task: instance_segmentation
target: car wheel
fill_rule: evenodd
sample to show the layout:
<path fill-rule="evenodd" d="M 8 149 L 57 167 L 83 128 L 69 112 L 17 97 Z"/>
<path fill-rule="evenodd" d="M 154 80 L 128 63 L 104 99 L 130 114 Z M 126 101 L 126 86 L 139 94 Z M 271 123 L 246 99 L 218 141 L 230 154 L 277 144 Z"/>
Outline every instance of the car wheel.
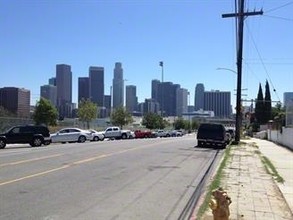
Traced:
<path fill-rule="evenodd" d="M 93 141 L 99 141 L 99 137 L 98 136 L 94 136 Z"/>
<path fill-rule="evenodd" d="M 44 145 L 50 145 L 51 141 L 46 141 L 45 140 Z"/>
<path fill-rule="evenodd" d="M 41 146 L 43 141 L 42 140 L 41 138 L 37 137 L 35 138 L 34 138 L 31 144 L 32 147 L 36 147 Z"/>
<path fill-rule="evenodd" d="M 127 135 L 126 134 L 122 134 L 122 139 L 126 139 L 127 137 Z"/>
<path fill-rule="evenodd" d="M 204 143 L 200 141 L 198 141 L 198 147 L 204 147 Z"/>
<path fill-rule="evenodd" d="M 0 139 L 0 149 L 4 149 L 6 145 L 6 142 L 4 140 Z"/>
<path fill-rule="evenodd" d="M 86 137 L 84 136 L 80 136 L 78 140 L 79 143 L 84 143 L 86 141 Z"/>

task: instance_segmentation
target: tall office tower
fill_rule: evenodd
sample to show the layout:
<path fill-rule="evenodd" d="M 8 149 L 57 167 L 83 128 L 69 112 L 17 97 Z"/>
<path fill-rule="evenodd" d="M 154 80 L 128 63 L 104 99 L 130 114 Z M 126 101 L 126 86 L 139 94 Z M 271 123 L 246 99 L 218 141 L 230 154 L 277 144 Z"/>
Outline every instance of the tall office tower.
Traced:
<path fill-rule="evenodd" d="M 56 67 L 56 76 L 57 96 L 57 106 L 59 113 L 60 118 L 67 117 L 71 117 L 72 113 L 72 76 L 71 67 L 70 65 L 62 64 L 57 64 Z"/>
<path fill-rule="evenodd" d="M 291 105 L 291 101 L 293 105 L 293 92 L 284 92 L 283 97 L 284 101 L 283 99 L 283 105 L 286 106 L 290 103 Z"/>
<path fill-rule="evenodd" d="M 127 87 L 126 85 L 126 110 L 131 113 L 135 111 L 137 111 L 138 97 L 137 99 L 136 92 L 136 86 L 132 85 L 128 85 Z"/>
<path fill-rule="evenodd" d="M 196 85 L 195 92 L 194 101 L 195 111 L 197 111 L 201 109 L 204 109 L 204 94 L 205 90 L 204 88 L 204 84 L 200 83 Z"/>
<path fill-rule="evenodd" d="M 182 116 L 182 113 L 187 113 L 188 111 L 188 90 L 183 88 L 178 88 L 176 92 L 176 115 L 178 116 Z"/>
<path fill-rule="evenodd" d="M 26 89 L 13 87 L 3 87 L 5 88 L 0 88 L 0 106 L 2 106 L 10 112 L 14 114 L 18 117 L 25 118 L 29 118 L 30 116 L 30 91 Z"/>
<path fill-rule="evenodd" d="M 102 67 L 90 67 L 89 70 L 89 91 L 90 91 L 89 95 L 92 102 L 97 104 L 99 107 L 103 107 L 104 105 L 104 68 Z"/>
<path fill-rule="evenodd" d="M 157 113 L 160 109 L 159 110 L 159 105 L 157 101 L 153 99 L 145 99 L 145 101 L 142 105 L 142 110 L 140 106 L 139 110 L 144 114 L 149 113 Z"/>
<path fill-rule="evenodd" d="M 221 91 L 218 90 L 214 91 L 208 91 L 204 92 L 204 110 L 210 111 L 214 111 L 215 115 L 215 117 L 224 118 L 229 118 L 231 115 L 231 93 L 229 92 Z"/>
<path fill-rule="evenodd" d="M 123 72 L 122 65 L 120 62 L 116 62 L 115 65 L 114 71 L 113 86 L 113 108 L 118 108 L 116 107 L 124 106 L 124 85 Z"/>
<path fill-rule="evenodd" d="M 57 106 L 57 87 L 53 85 L 44 85 L 40 87 L 40 91 L 41 97 L 46 99 L 50 101 L 52 105 Z"/>
<path fill-rule="evenodd" d="M 153 80 L 152 81 L 151 96 L 151 98 L 157 101 L 158 101 L 159 87 L 160 81 L 156 79 L 155 79 Z"/>
<path fill-rule="evenodd" d="M 90 98 L 89 81 L 89 77 L 79 77 L 78 80 L 78 102 L 79 104 L 82 99 L 87 100 Z"/>
<path fill-rule="evenodd" d="M 164 83 L 159 83 L 158 94 L 158 101 L 160 105 L 160 111 L 162 108 L 163 112 L 163 116 L 175 116 L 176 114 L 176 91 L 179 87 L 180 89 L 180 85 L 174 84 L 171 82 L 162 82 Z"/>
<path fill-rule="evenodd" d="M 49 78 L 48 83 L 49 81 L 49 85 L 57 86 L 56 85 L 56 77 L 51 77 L 53 78 Z"/>
<path fill-rule="evenodd" d="M 105 95 L 104 98 L 104 106 L 106 109 L 106 117 L 109 117 L 111 113 L 111 95 Z"/>

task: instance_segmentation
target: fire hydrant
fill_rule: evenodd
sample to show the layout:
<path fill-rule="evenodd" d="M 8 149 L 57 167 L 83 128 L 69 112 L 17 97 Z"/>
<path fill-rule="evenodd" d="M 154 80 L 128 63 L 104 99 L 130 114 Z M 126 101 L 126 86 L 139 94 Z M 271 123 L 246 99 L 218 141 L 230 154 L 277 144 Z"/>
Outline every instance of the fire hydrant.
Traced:
<path fill-rule="evenodd" d="M 229 206 L 232 202 L 230 197 L 228 196 L 226 191 L 225 191 L 220 187 L 212 192 L 212 195 L 213 197 L 210 202 L 209 205 L 212 210 L 214 220 L 228 220 L 230 215 Z"/>

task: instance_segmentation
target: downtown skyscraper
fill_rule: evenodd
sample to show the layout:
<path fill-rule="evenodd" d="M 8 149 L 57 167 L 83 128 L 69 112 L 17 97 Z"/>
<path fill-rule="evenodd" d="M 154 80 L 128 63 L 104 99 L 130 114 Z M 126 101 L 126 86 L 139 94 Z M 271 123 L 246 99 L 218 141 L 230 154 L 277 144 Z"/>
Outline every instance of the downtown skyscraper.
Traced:
<path fill-rule="evenodd" d="M 122 63 L 116 61 L 114 70 L 113 87 L 113 92 L 112 97 L 113 95 L 113 107 L 114 109 L 118 107 L 124 106 L 124 83 L 123 74 Z"/>
<path fill-rule="evenodd" d="M 135 111 L 137 111 L 138 99 L 136 95 L 136 86 L 132 85 L 128 85 L 127 87 L 126 85 L 126 110 L 131 113 Z"/>
<path fill-rule="evenodd" d="M 56 67 L 56 76 L 57 96 L 57 106 L 59 113 L 60 118 L 67 117 L 71 117 L 73 108 L 72 101 L 72 77 L 71 66 L 66 64 L 57 64 Z"/>
<path fill-rule="evenodd" d="M 14 114 L 18 117 L 23 118 L 29 118 L 30 116 L 30 91 L 26 89 L 13 87 L 3 87 L 5 88 L 0 88 L 0 106 L 4 107 L 5 109 Z"/>
<path fill-rule="evenodd" d="M 78 80 L 78 103 L 82 102 L 80 101 L 83 100 L 88 100 L 90 98 L 89 81 L 89 77 L 79 77 Z"/>
<path fill-rule="evenodd" d="M 96 67 L 90 66 L 92 67 L 89 67 L 89 97 L 91 101 L 99 106 L 99 107 L 103 107 L 104 105 L 104 68 L 102 67 Z"/>
<path fill-rule="evenodd" d="M 215 117 L 222 118 L 226 118 L 230 117 L 232 112 L 231 103 L 231 93 L 229 92 L 216 90 L 214 91 L 208 91 L 204 92 L 204 110 L 210 111 L 214 111 Z"/>
<path fill-rule="evenodd" d="M 50 101 L 52 105 L 57 106 L 57 87 L 53 85 L 49 85 L 51 84 L 47 85 L 44 85 L 40 87 L 40 95 L 41 97 L 46 99 Z"/>
<path fill-rule="evenodd" d="M 197 84 L 195 88 L 195 92 L 194 101 L 195 111 L 197 111 L 201 109 L 203 110 L 204 108 L 204 93 L 205 91 L 204 84 L 200 83 L 198 84 Z"/>

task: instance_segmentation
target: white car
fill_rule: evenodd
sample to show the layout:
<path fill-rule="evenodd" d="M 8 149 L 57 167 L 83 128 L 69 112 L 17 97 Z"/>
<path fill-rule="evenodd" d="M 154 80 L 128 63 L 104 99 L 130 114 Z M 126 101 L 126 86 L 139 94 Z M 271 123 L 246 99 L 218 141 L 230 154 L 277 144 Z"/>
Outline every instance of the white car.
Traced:
<path fill-rule="evenodd" d="M 162 130 L 157 130 L 157 136 L 161 138 L 164 137 L 170 137 L 171 136 L 169 132 Z"/>
<path fill-rule="evenodd" d="M 135 136 L 135 132 L 134 131 L 130 131 L 130 134 L 129 139 L 133 139 L 137 136 Z"/>
<path fill-rule="evenodd" d="M 52 143 L 62 142 L 60 143 L 73 142 L 77 142 L 82 143 L 88 140 L 91 140 L 92 138 L 92 134 L 88 131 L 77 128 L 64 128 L 55 133 L 51 134 L 51 137 Z"/>
<path fill-rule="evenodd" d="M 99 132 L 93 129 L 90 129 L 89 132 L 90 132 L 92 136 L 91 141 L 103 141 L 105 137 L 103 133 L 104 132 Z"/>

